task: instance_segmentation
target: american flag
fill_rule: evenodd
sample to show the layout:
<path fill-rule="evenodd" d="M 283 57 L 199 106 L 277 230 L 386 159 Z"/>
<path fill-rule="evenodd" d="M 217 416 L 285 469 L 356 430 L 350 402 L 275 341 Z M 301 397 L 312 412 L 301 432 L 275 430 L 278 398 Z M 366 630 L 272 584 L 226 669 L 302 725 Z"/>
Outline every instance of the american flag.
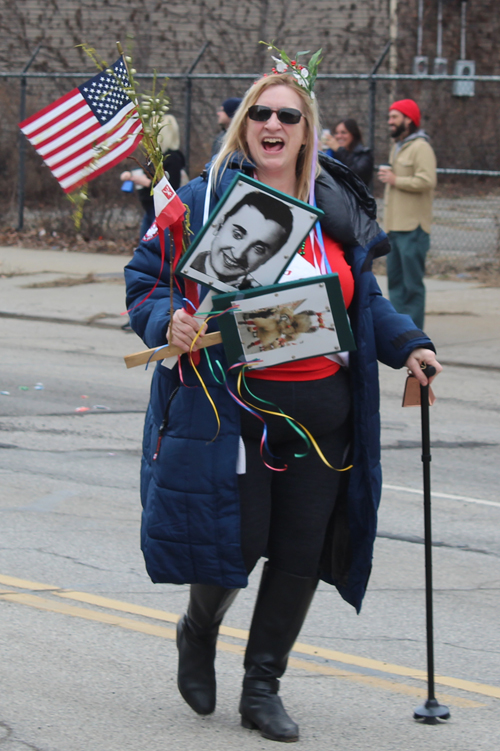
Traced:
<path fill-rule="evenodd" d="M 124 89 L 129 83 L 126 67 L 122 56 L 112 66 L 114 74 L 103 71 L 18 125 L 53 173 L 64 191 L 68 193 L 107 170 L 125 158 L 135 149 L 142 139 L 142 128 L 136 107 Z"/>

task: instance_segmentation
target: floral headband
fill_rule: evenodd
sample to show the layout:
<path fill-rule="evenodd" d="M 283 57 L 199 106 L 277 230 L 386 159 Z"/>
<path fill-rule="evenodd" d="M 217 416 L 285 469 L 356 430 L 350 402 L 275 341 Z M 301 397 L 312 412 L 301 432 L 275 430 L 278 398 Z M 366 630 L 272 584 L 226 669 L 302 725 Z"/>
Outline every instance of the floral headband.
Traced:
<path fill-rule="evenodd" d="M 265 44 L 269 51 L 274 51 L 278 53 L 279 57 L 271 56 L 276 64 L 272 71 L 273 74 L 290 73 L 294 77 L 298 84 L 307 90 L 311 99 L 315 99 L 314 86 L 317 76 L 319 65 L 322 59 L 321 57 L 322 49 L 320 49 L 311 56 L 307 64 L 303 65 L 298 62 L 298 57 L 310 54 L 310 51 L 301 51 L 296 53 L 296 59 L 291 59 L 284 50 L 277 48 L 274 44 L 261 41 L 260 43 Z"/>

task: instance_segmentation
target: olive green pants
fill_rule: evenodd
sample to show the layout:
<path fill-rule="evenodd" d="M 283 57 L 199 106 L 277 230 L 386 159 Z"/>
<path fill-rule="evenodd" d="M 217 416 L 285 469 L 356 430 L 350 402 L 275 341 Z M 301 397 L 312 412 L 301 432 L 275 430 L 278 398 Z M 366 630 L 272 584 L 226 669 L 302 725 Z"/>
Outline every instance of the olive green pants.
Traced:
<path fill-rule="evenodd" d="M 430 246 L 430 236 L 420 226 L 414 230 L 406 232 L 400 231 L 390 231 L 388 235 L 392 249 L 387 257 L 387 267 L 389 298 L 397 312 L 410 315 L 417 327 L 422 329 L 424 324 L 425 302 L 425 288 L 423 280 L 425 269 L 426 255 Z"/>

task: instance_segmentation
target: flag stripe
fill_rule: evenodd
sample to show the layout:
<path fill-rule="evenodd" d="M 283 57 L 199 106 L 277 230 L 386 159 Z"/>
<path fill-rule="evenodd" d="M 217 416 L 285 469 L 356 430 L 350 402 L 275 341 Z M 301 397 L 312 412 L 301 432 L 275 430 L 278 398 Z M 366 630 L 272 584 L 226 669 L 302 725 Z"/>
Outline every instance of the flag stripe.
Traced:
<path fill-rule="evenodd" d="M 87 150 L 82 158 L 78 157 L 55 170 L 52 171 L 62 185 L 63 179 L 68 179 L 86 167 L 90 165 L 92 173 L 102 161 L 105 165 L 107 156 L 115 152 L 118 148 L 122 147 L 126 149 L 130 147 L 131 139 L 136 137 L 137 133 L 131 133 L 130 136 L 125 136 L 121 141 L 117 142 L 109 152 L 96 159 L 96 151 L 92 150 Z"/>
<path fill-rule="evenodd" d="M 34 115 L 20 123 L 20 128 L 27 136 L 44 125 L 44 124 L 53 120 L 57 117 L 64 113 L 78 101 L 84 101 L 78 89 L 74 89 L 68 94 L 61 98 L 55 103 L 46 107 Z"/>
<path fill-rule="evenodd" d="M 73 145 L 73 143 L 80 141 L 86 143 L 94 138 L 93 133 L 101 128 L 93 117 L 88 117 L 67 131 L 58 138 L 53 139 L 45 146 L 38 148 L 38 151 L 49 165 L 53 152 L 58 152 L 62 147 L 67 148 Z"/>
<path fill-rule="evenodd" d="M 64 110 L 54 117 L 49 120 L 45 117 L 42 122 L 34 123 L 27 136 L 30 140 L 40 142 L 44 140 L 44 133 L 60 123 L 61 123 L 64 128 L 65 120 L 71 114 L 80 112 L 83 113 L 91 111 L 87 103 L 82 96 L 76 101 L 72 101 L 72 104 L 64 108 Z"/>
<path fill-rule="evenodd" d="M 111 148 L 115 142 L 120 145 L 122 140 L 131 134 L 135 135 L 138 129 L 135 125 L 137 118 L 133 120 L 128 120 L 121 126 L 119 130 L 108 133 L 104 132 L 100 137 L 98 141 L 94 138 L 91 148 L 85 147 L 80 152 L 76 152 L 72 155 L 53 166 L 51 168 L 56 177 L 60 176 L 67 173 L 68 169 L 62 169 L 70 163 L 72 170 L 76 164 L 83 164 L 82 154 L 90 161 L 95 159 L 99 151 L 96 146 L 103 148 Z"/>
<path fill-rule="evenodd" d="M 76 121 L 68 124 L 63 129 L 57 129 L 47 140 L 42 143 L 36 143 L 32 142 L 35 147 L 43 157 L 49 156 L 60 148 L 66 146 L 73 137 L 74 131 L 84 133 L 89 130 L 98 128 L 101 126 L 92 113 L 87 109 Z M 56 145 L 56 141 L 63 146 Z"/>
<path fill-rule="evenodd" d="M 104 126 L 99 126 L 96 120 L 91 132 L 81 138 L 77 136 L 68 140 L 68 133 L 63 143 L 67 147 L 45 158 L 45 161 L 49 167 L 57 165 L 73 154 L 81 149 L 77 147 L 83 148 L 89 144 L 99 143 L 103 141 L 109 133 L 123 122 L 136 122 L 138 117 L 125 117 L 134 110 L 134 106 L 131 101 L 130 104 L 125 107 L 111 120 Z M 117 129 L 116 134 L 119 139 L 121 133 Z"/>
<path fill-rule="evenodd" d="M 57 178 L 61 186 L 67 193 L 75 189 L 75 186 L 94 178 L 115 164 L 121 161 L 133 151 L 142 139 L 142 131 L 133 139 L 128 139 L 122 144 L 117 146 L 104 157 L 97 160 L 91 160 L 85 165 L 78 168 L 70 174 L 69 173 L 59 178 Z"/>
<path fill-rule="evenodd" d="M 96 158 L 96 149 L 92 147 L 90 149 L 86 148 L 79 154 L 70 159 L 63 161 L 56 167 L 51 167 L 53 174 L 58 178 L 72 171 L 83 163 L 91 161 Z M 114 141 L 121 145 L 122 138 L 126 138 L 129 133 L 134 133 L 134 125 L 137 125 L 137 119 L 133 120 L 127 120 L 122 127 L 111 135 Z M 95 139 L 94 143 L 105 146 L 107 138 L 107 133 L 103 133 L 99 139 Z M 135 127 L 135 132 L 137 131 L 137 127 Z M 99 159 L 104 159 L 104 156 Z"/>
<path fill-rule="evenodd" d="M 79 107 L 59 120 L 52 123 L 47 127 L 40 131 L 35 135 L 29 136 L 29 140 L 38 148 L 46 144 L 55 137 L 72 127 L 84 117 L 96 119 L 92 112 L 86 103 L 83 101 Z"/>
<path fill-rule="evenodd" d="M 62 187 L 65 192 L 71 192 L 88 180 L 90 174 L 92 179 L 121 161 L 137 147 L 142 139 L 142 131 L 136 135 L 129 146 L 125 141 L 123 148 L 127 145 L 127 150 L 123 151 L 119 148 L 110 153 L 105 157 L 99 160 L 97 169 L 93 169 L 89 166 L 81 170 L 70 177 L 59 181 Z"/>

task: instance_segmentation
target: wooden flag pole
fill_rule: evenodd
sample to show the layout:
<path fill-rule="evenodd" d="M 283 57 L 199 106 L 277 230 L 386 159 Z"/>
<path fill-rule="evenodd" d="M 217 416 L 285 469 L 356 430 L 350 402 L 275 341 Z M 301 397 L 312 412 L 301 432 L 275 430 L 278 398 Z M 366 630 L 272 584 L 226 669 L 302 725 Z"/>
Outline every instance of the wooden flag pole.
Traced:
<path fill-rule="evenodd" d="M 154 348 L 124 356 L 124 360 L 127 368 L 131 368 L 148 363 L 148 361 L 153 362 L 172 357 L 177 357 L 185 352 L 179 347 L 174 345 L 170 345 L 156 352 Z M 222 342 L 222 338 L 220 332 L 214 332 L 205 335 L 199 339 L 198 346 L 202 348 L 208 347 Z"/>

